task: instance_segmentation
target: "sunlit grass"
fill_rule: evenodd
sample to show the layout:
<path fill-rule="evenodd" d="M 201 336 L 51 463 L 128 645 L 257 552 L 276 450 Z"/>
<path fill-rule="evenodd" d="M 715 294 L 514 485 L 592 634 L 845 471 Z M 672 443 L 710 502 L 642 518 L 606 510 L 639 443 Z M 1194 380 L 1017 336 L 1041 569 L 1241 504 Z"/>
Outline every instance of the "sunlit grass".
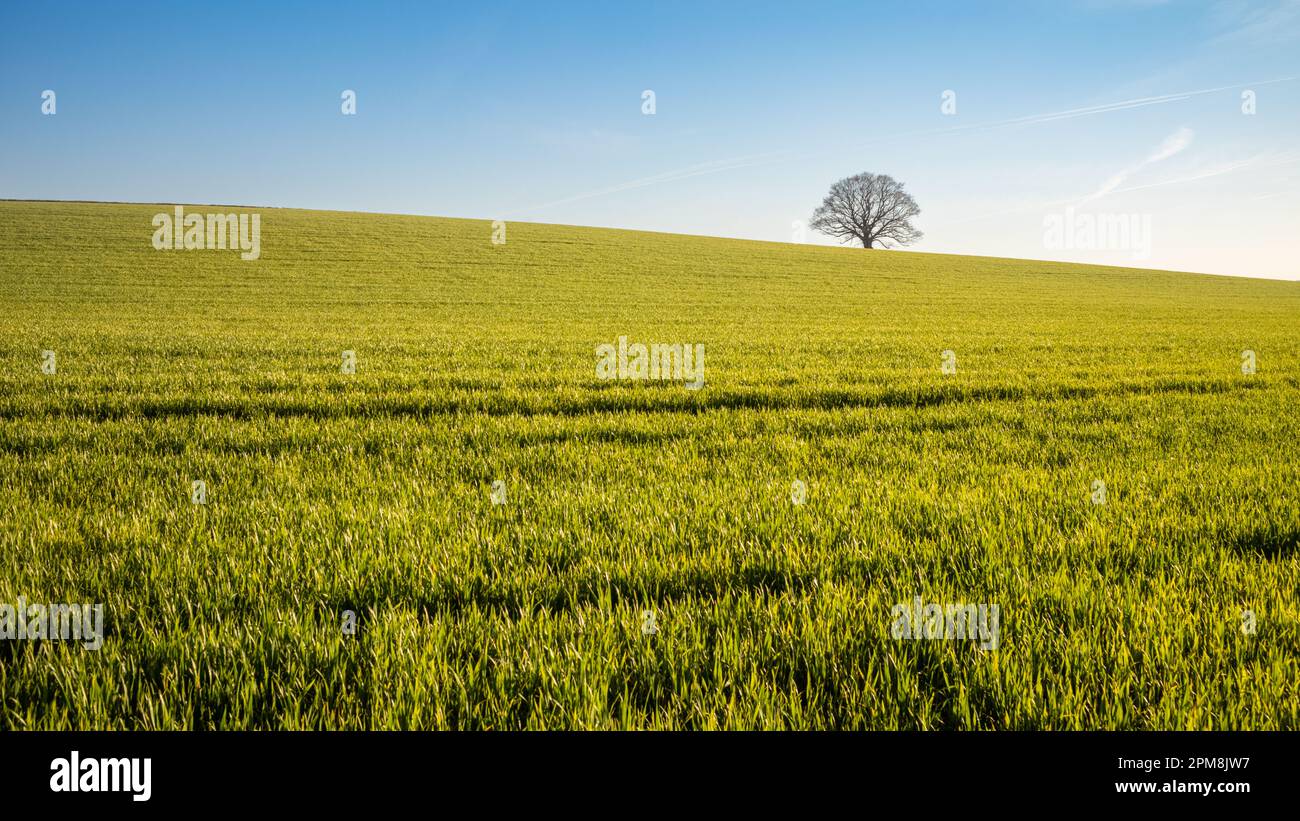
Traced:
<path fill-rule="evenodd" d="M 482 221 L 262 209 L 262 259 L 222 251 L 156 252 L 150 245 L 154 207 L 0 202 L 0 601 L 104 602 L 109 631 L 99 652 L 67 643 L 0 641 L 0 728 L 756 728 L 1295 728 L 1300 725 L 1300 439 L 1300 285 L 1118 268 L 763 243 L 513 223 L 502 247 Z M 593 349 L 616 338 L 705 344 L 707 387 L 598 382 Z M 889 608 L 918 595 L 931 602 L 994 602 L 1002 608 L 1000 648 L 987 653 L 970 641 L 894 641 Z M 57 375 L 39 372 L 43 349 L 57 351 Z M 340 374 L 341 351 L 357 351 L 357 374 Z M 508 504 L 491 505 L 492 480 L 506 481 Z M 190 503 L 192 480 L 207 482 L 207 505 Z M 956 351 L 957 374 L 940 374 L 942 350 Z M 1244 349 L 1257 352 L 1258 373 L 1241 374 Z M 345 610 L 360 618 L 355 637 L 340 629 Z M 1107 504 L 1091 503 L 1093 481 L 1106 482 Z M 658 633 L 642 635 L 643 612 L 654 611 Z M 804 505 L 790 501 L 794 479 L 808 487 Z M 1256 633 L 1242 632 L 1242 610 L 1257 614 Z"/>

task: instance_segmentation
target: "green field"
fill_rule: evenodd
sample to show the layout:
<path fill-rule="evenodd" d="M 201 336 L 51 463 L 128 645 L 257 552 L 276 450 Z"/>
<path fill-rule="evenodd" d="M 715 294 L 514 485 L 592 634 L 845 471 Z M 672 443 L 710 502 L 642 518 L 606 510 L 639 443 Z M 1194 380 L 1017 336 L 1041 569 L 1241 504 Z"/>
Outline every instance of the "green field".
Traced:
<path fill-rule="evenodd" d="M 489 221 L 267 209 L 191 209 L 261 214 L 261 259 L 243 262 L 236 251 L 154 251 L 151 217 L 171 206 L 0 202 L 0 602 L 103 602 L 107 628 L 101 650 L 61 641 L 0 641 L 0 728 L 1300 728 L 1300 284 L 1070 264 L 783 244 L 519 223 L 495 246 Z M 595 347 L 624 335 L 636 342 L 703 343 L 707 386 L 597 380 Z M 895 640 L 890 608 L 918 596 L 931 603 L 996 603 L 1002 616 L 996 651 L 969 640 Z M 356 351 L 356 374 L 341 374 L 342 351 Z M 57 373 L 41 373 L 42 351 L 56 351 Z M 1242 374 L 1244 349 L 1256 351 L 1258 373 Z M 206 505 L 191 502 L 192 481 L 206 482 Z M 943 350 L 956 353 L 957 373 L 941 373 Z M 493 481 L 505 481 L 506 504 L 492 503 Z M 1106 504 L 1093 503 L 1093 482 L 1106 483 Z"/>

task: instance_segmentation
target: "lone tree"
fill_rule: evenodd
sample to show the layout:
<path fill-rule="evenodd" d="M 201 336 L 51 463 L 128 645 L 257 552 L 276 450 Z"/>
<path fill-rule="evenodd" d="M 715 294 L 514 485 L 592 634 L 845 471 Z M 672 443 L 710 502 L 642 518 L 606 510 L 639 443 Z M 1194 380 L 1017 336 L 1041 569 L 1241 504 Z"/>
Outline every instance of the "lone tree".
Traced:
<path fill-rule="evenodd" d="M 883 247 L 911 244 L 924 235 L 911 224 L 911 219 L 920 213 L 919 207 L 899 182 L 887 175 L 863 173 L 838 180 L 813 215 L 810 225 L 813 229 L 845 242 L 858 241 L 868 250 L 878 243 Z"/>

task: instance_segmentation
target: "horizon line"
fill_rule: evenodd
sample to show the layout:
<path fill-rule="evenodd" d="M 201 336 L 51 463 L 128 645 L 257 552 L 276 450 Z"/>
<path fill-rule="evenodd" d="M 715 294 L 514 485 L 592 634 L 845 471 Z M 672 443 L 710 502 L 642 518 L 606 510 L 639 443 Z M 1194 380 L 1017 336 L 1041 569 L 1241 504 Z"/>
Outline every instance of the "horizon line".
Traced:
<path fill-rule="evenodd" d="M 756 239 L 751 238 L 608 226 L 541 222 L 525 220 L 501 220 L 508 224 L 512 222 L 529 225 L 652 234 L 722 240 L 735 242 L 758 243 L 848 251 L 877 251 L 984 259 L 1010 260 L 1020 262 L 1039 262 L 1113 269 L 1153 271 L 1186 275 L 1218 277 L 1237 280 L 1250 279 L 1277 282 L 1300 282 L 1300 280 L 1275 275 L 1231 274 L 1165 268 L 1072 261 L 1032 257 L 1018 257 L 938 251 L 915 250 L 906 248 L 861 248 L 848 245 Z M 141 201 L 0 197 L 0 203 L 44 203 L 143 206 L 147 205 L 286 210 L 314 212 L 486 222 L 490 224 L 498 219 L 490 217 L 472 217 L 402 212 L 316 208 L 287 205 L 257 205 L 245 203 L 210 203 L 167 201 Z"/>

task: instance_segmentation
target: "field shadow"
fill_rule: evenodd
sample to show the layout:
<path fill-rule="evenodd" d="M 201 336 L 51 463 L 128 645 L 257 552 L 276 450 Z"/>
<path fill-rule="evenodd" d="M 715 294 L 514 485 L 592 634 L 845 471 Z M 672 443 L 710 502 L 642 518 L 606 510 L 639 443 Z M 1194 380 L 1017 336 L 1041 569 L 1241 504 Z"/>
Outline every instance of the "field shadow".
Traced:
<path fill-rule="evenodd" d="M 178 396 L 144 396 L 107 401 L 72 397 L 59 404 L 0 404 L 0 420 L 30 417 L 87 419 L 100 422 L 121 419 L 159 419 L 197 417 L 214 417 L 232 420 L 260 420 L 271 418 L 347 419 L 354 418 L 425 418 L 461 415 L 509 416 L 571 416 L 630 413 L 700 413 L 741 410 L 774 411 L 821 410 L 826 411 L 879 408 L 927 408 L 952 404 L 1018 401 L 1076 401 L 1096 398 L 1141 395 L 1238 393 L 1254 389 L 1251 385 L 1211 379 L 1164 379 L 1104 385 L 1064 384 L 1035 387 L 1013 384 L 975 385 L 927 385 L 801 390 L 792 388 L 762 389 L 713 387 L 698 391 L 662 388 L 648 390 L 594 386 L 575 394 L 541 391 L 529 394 L 490 391 L 465 395 L 356 393 L 343 403 L 326 396 L 261 396 L 254 394 L 229 397 Z"/>
<path fill-rule="evenodd" d="M 1267 561 L 1274 561 L 1294 556 L 1300 543 L 1300 529 L 1272 527 L 1234 535 L 1228 543 L 1235 552 L 1245 556 L 1260 557 Z"/>
<path fill-rule="evenodd" d="M 572 585 L 534 587 L 518 584 L 490 584 L 479 578 L 461 586 L 441 582 L 433 592 L 360 590 L 326 598 L 318 603 L 318 614 L 324 617 L 346 610 L 379 612 L 386 608 L 403 607 L 412 609 L 427 621 L 436 618 L 460 619 L 466 612 L 494 613 L 514 618 L 525 612 L 571 613 L 587 607 L 598 606 L 606 599 L 614 606 L 637 605 L 650 601 L 662 603 L 716 598 L 725 595 L 755 595 L 776 596 L 805 593 L 815 585 L 819 575 L 812 571 L 799 571 L 763 564 L 749 564 L 722 576 L 704 568 L 682 571 L 656 578 L 646 578 L 593 572 L 585 575 Z"/>

